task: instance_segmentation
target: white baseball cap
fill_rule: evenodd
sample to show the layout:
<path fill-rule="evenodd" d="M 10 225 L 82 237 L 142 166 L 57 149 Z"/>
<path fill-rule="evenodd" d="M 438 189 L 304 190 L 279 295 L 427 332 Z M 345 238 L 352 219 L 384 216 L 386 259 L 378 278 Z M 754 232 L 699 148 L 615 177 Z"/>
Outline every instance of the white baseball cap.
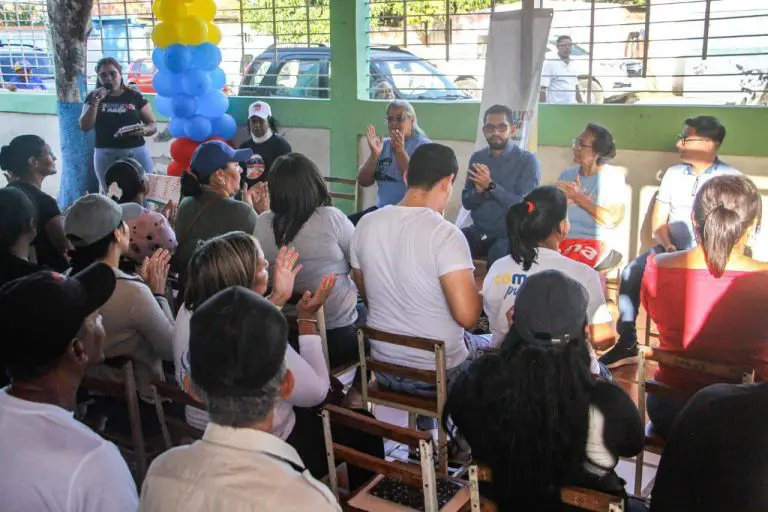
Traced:
<path fill-rule="evenodd" d="M 249 118 L 254 117 L 258 117 L 266 121 L 271 115 L 271 107 L 266 102 L 260 101 L 256 101 L 249 106 Z"/>

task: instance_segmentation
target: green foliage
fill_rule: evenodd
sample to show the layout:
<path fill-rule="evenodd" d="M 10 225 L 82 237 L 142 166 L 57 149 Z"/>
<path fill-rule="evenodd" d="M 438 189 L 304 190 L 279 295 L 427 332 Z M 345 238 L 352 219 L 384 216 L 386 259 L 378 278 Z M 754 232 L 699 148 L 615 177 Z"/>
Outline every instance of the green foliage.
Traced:
<path fill-rule="evenodd" d="M 44 25 L 46 15 L 43 3 L 39 6 L 27 4 L 13 3 L 0 3 L 0 26 L 40 26 Z"/>
<path fill-rule="evenodd" d="M 308 44 L 327 43 L 330 38 L 330 0 L 243 0 L 244 20 L 260 33 L 276 36 L 277 44 L 282 45 L 293 43 L 298 44 Z"/>

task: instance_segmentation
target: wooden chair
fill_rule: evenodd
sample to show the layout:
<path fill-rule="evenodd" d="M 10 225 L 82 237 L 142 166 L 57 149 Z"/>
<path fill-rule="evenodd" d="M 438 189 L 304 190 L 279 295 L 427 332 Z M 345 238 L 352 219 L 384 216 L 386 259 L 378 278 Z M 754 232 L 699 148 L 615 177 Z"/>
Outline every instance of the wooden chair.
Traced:
<path fill-rule="evenodd" d="M 354 193 L 345 193 L 333 191 L 329 185 L 328 190 L 328 192 L 332 199 L 340 199 L 349 200 L 353 202 L 354 211 L 361 211 L 359 186 L 356 179 L 327 176 L 323 176 L 324 180 L 328 185 L 339 184 L 354 187 Z"/>
<path fill-rule="evenodd" d="M 154 381 L 152 385 L 153 397 L 159 422 L 161 427 L 164 444 L 167 450 L 182 443 L 181 441 L 185 439 L 191 439 L 196 440 L 202 438 L 203 431 L 196 428 L 188 424 L 185 420 L 174 417 L 165 413 L 164 403 L 169 402 L 190 406 L 201 410 L 205 410 L 205 405 L 201 402 L 178 387 L 174 384 L 158 381 Z M 174 444 L 174 438 L 179 441 Z"/>
<path fill-rule="evenodd" d="M 340 497 L 336 468 L 336 460 L 377 473 L 373 480 L 351 495 L 346 502 L 345 510 L 357 511 L 370 510 L 381 510 L 381 506 L 368 507 L 356 502 L 356 497 L 362 496 L 383 477 L 388 477 L 422 490 L 424 498 L 424 511 L 429 512 L 438 512 L 437 480 L 433 463 L 432 443 L 429 434 L 392 425 L 358 413 L 332 405 L 326 405 L 322 413 L 325 444 L 328 462 L 330 486 L 337 499 Z M 389 461 L 372 456 L 333 441 L 330 424 L 340 425 L 386 439 L 390 439 L 420 451 L 420 467 L 398 461 Z M 453 500 L 460 500 L 454 503 L 462 504 L 468 502 L 468 496 L 464 484 Z"/>
<path fill-rule="evenodd" d="M 142 423 L 135 377 L 132 360 L 124 357 L 106 359 L 104 364 L 121 370 L 123 377 L 123 382 L 115 382 L 86 375 L 81 382 L 81 387 L 97 396 L 102 395 L 116 398 L 125 401 L 130 423 L 130 436 L 127 437 L 118 433 L 109 431 L 100 424 L 100 418 L 94 418 L 86 415 L 80 419 L 103 437 L 115 443 L 122 452 L 126 452 L 132 455 L 136 462 L 136 471 L 135 476 L 138 486 L 142 482 L 148 467 L 148 454 L 142 428 Z"/>
<path fill-rule="evenodd" d="M 358 330 L 358 343 L 362 381 L 361 391 L 364 403 L 379 404 L 407 411 L 409 416 L 409 426 L 416 431 L 416 415 L 422 415 L 438 419 L 438 468 L 440 473 L 447 474 L 448 451 L 447 446 L 447 435 L 441 423 L 443 409 L 447 396 L 445 348 L 443 341 L 389 333 L 367 327 Z M 388 343 L 402 347 L 433 352 L 436 370 L 422 370 L 373 360 L 365 352 L 365 337 L 384 343 Z M 436 385 L 436 396 L 427 398 L 389 390 L 375 382 L 369 383 L 367 377 L 369 370 Z"/>
<path fill-rule="evenodd" d="M 624 512 L 624 498 L 590 489 L 571 486 L 567 486 L 560 489 L 560 499 L 563 504 L 572 506 L 592 512 Z M 480 482 L 492 482 L 492 471 L 486 466 L 472 463 L 469 467 L 470 494 L 471 512 L 489 512 L 497 510 L 495 505 L 491 501 L 481 497 L 479 490 Z"/>
<path fill-rule="evenodd" d="M 675 388 L 647 378 L 646 369 L 646 361 L 653 361 L 667 367 L 693 371 L 715 377 L 724 382 L 754 383 L 755 369 L 747 369 L 739 366 L 685 357 L 672 352 L 648 347 L 640 347 L 637 379 L 638 387 L 638 406 L 642 419 L 646 418 L 647 409 L 646 402 L 648 393 L 687 401 L 695 394 Z M 635 481 L 634 493 L 638 496 L 646 497 L 652 487 L 653 481 L 643 490 L 642 486 L 643 464 L 645 451 L 661 455 L 666 441 L 646 429 L 645 449 L 636 456 Z"/>

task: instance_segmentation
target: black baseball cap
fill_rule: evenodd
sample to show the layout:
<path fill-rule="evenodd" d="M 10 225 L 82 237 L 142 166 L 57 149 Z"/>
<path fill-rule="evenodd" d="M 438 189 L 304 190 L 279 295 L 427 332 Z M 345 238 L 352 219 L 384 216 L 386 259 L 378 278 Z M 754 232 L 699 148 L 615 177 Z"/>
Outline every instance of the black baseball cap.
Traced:
<path fill-rule="evenodd" d="M 547 270 L 530 275 L 519 288 L 514 305 L 513 326 L 523 340 L 533 344 L 550 345 L 565 343 L 572 339 L 583 339 L 589 299 L 586 289 L 577 281 L 557 270 Z"/>
<path fill-rule="evenodd" d="M 191 379 L 208 396 L 233 397 L 258 396 L 265 384 L 275 377 L 283 364 L 287 347 L 288 331 L 287 323 L 281 311 L 265 298 L 243 287 L 230 287 L 211 297 L 196 309 L 190 320 L 190 338 L 189 351 Z"/>
<path fill-rule="evenodd" d="M 111 297 L 116 285 L 116 278 L 113 269 L 104 263 L 94 263 L 73 277 L 49 271 L 42 271 L 7 283 L 0 290 L 0 357 L 9 367 L 42 368 L 58 360 L 79 331 L 85 319 L 103 305 Z"/>

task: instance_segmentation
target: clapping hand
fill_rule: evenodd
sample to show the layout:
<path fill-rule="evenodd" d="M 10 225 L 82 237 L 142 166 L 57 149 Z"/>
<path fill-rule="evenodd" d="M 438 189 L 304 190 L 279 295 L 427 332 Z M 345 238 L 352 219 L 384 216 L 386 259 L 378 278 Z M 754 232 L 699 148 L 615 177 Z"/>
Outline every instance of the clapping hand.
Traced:
<path fill-rule="evenodd" d="M 478 163 L 474 163 L 470 169 L 468 169 L 468 179 L 474 184 L 475 188 L 478 193 L 484 192 L 489 186 L 492 180 L 489 168 L 484 164 Z"/>
<path fill-rule="evenodd" d="M 376 155 L 377 157 L 382 153 L 383 149 L 383 138 L 377 135 L 375 129 L 371 124 L 367 128 L 366 135 L 367 141 L 372 154 Z"/>
<path fill-rule="evenodd" d="M 259 214 L 260 214 L 270 209 L 268 187 L 267 182 L 259 182 L 249 188 L 246 183 L 243 183 L 241 190 L 243 201 L 254 209 Z"/>
<path fill-rule="evenodd" d="M 297 306 L 298 319 L 313 319 L 316 313 L 325 302 L 330 295 L 336 283 L 336 275 L 329 274 L 324 276 L 321 282 L 314 293 L 307 291 L 303 294 Z"/>
<path fill-rule="evenodd" d="M 169 200 L 162 208 L 159 213 L 165 217 L 168 221 L 171 226 L 173 227 L 175 223 L 176 212 L 177 210 L 176 206 L 172 200 Z"/>
<path fill-rule="evenodd" d="M 272 292 L 269 297 L 269 300 L 278 307 L 282 307 L 290 298 L 293 292 L 295 278 L 303 266 L 297 263 L 299 255 L 295 248 L 283 246 L 280 250 L 276 258 L 273 270 L 273 285 Z"/>
<path fill-rule="evenodd" d="M 405 151 L 405 139 L 403 133 L 399 130 L 392 130 L 390 133 L 390 137 L 392 148 L 395 153 L 401 153 Z"/>
<path fill-rule="evenodd" d="M 164 295 L 166 290 L 166 285 L 168 274 L 170 267 L 170 254 L 168 250 L 164 249 L 157 249 L 151 257 L 145 258 L 140 269 L 139 268 L 138 274 L 149 287 L 153 294 L 158 295 Z"/>

